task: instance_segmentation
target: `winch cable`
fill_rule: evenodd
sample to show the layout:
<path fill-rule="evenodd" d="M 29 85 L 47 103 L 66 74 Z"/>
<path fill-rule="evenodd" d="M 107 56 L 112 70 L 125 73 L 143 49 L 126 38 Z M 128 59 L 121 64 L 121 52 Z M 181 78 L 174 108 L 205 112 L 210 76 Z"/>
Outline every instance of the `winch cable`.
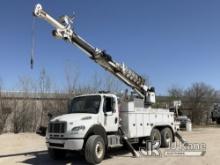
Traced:
<path fill-rule="evenodd" d="M 30 67 L 32 70 L 34 66 L 34 62 L 35 48 L 35 25 L 36 27 L 35 23 L 35 19 L 36 19 L 33 15 L 32 18 L 32 32 L 31 36 L 32 40 L 31 52 L 30 63 Z"/>

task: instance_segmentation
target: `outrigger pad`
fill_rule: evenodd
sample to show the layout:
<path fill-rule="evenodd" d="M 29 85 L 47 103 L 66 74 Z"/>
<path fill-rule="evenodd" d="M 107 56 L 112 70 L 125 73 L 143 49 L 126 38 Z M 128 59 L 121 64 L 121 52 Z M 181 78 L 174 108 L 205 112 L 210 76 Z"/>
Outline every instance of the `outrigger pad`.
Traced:
<path fill-rule="evenodd" d="M 184 146 L 187 146 L 188 144 L 188 142 L 177 132 L 176 131 L 175 135 L 179 140 L 180 142 L 184 144 Z"/>

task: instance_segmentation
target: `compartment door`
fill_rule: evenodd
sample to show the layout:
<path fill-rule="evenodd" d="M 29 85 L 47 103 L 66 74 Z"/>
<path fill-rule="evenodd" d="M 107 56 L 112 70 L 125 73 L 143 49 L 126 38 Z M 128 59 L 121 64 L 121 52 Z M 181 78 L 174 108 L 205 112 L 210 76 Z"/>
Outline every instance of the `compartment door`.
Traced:
<path fill-rule="evenodd" d="M 144 119 L 143 121 L 144 117 L 144 114 L 139 113 L 141 114 L 136 114 L 136 133 L 137 137 L 145 136 L 144 135 Z"/>

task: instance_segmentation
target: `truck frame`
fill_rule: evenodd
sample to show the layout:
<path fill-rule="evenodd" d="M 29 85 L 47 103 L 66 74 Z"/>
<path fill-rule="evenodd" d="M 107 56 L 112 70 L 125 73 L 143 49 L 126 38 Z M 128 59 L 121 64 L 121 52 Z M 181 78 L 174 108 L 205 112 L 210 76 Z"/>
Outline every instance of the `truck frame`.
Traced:
<path fill-rule="evenodd" d="M 174 119 L 174 113 L 169 111 L 168 109 L 156 109 L 151 107 L 155 102 L 155 88 L 145 85 L 145 79 L 124 65 L 113 60 L 111 56 L 104 51 L 94 47 L 74 32 L 71 26 L 72 18 L 66 15 L 57 20 L 52 17 L 44 10 L 40 4 L 37 4 L 34 9 L 34 16 L 38 17 L 45 20 L 55 28 L 52 33 L 56 38 L 62 39 L 75 45 L 87 54 L 89 58 L 111 73 L 133 89 L 138 95 L 125 95 L 119 98 L 114 94 L 107 92 L 103 92 L 78 96 L 72 99 L 68 113 L 54 118 L 50 120 L 46 136 L 46 141 L 49 153 L 51 157 L 56 158 L 65 156 L 66 151 L 81 151 L 85 156 L 86 161 L 93 164 L 100 163 L 103 159 L 108 148 L 124 146 L 126 144 L 134 156 L 139 156 L 138 152 L 133 148 L 132 144 L 136 142 L 140 146 L 146 145 L 147 141 L 151 140 L 153 148 L 164 147 L 168 147 L 171 143 L 175 141 L 175 136 L 183 142 L 185 142 L 177 132 L 179 125 Z"/>

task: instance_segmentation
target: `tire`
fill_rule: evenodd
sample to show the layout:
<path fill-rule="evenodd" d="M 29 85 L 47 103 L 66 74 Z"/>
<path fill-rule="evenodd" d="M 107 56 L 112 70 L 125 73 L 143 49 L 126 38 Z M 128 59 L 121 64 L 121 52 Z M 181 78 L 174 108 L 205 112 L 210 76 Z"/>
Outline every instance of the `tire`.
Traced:
<path fill-rule="evenodd" d="M 49 148 L 48 151 L 50 158 L 57 160 L 60 159 L 64 159 L 66 155 L 66 150 L 56 149 Z"/>
<path fill-rule="evenodd" d="M 102 137 L 98 135 L 93 135 L 91 136 L 90 136 L 86 142 L 85 149 L 85 158 L 87 162 L 92 164 L 96 164 L 100 163 L 103 159 L 105 155 L 106 150 L 104 141 Z"/>
<path fill-rule="evenodd" d="M 220 124 L 220 120 L 219 117 L 216 121 L 217 124 Z"/>
<path fill-rule="evenodd" d="M 161 145 L 161 135 L 159 130 L 155 128 L 151 131 L 150 141 L 152 142 L 151 150 L 154 149 L 159 149 Z M 149 147 L 148 144 L 147 146 Z"/>
<path fill-rule="evenodd" d="M 170 146 L 170 145 L 173 141 L 173 134 L 171 129 L 167 127 L 161 130 L 161 146 L 166 148 Z"/>

